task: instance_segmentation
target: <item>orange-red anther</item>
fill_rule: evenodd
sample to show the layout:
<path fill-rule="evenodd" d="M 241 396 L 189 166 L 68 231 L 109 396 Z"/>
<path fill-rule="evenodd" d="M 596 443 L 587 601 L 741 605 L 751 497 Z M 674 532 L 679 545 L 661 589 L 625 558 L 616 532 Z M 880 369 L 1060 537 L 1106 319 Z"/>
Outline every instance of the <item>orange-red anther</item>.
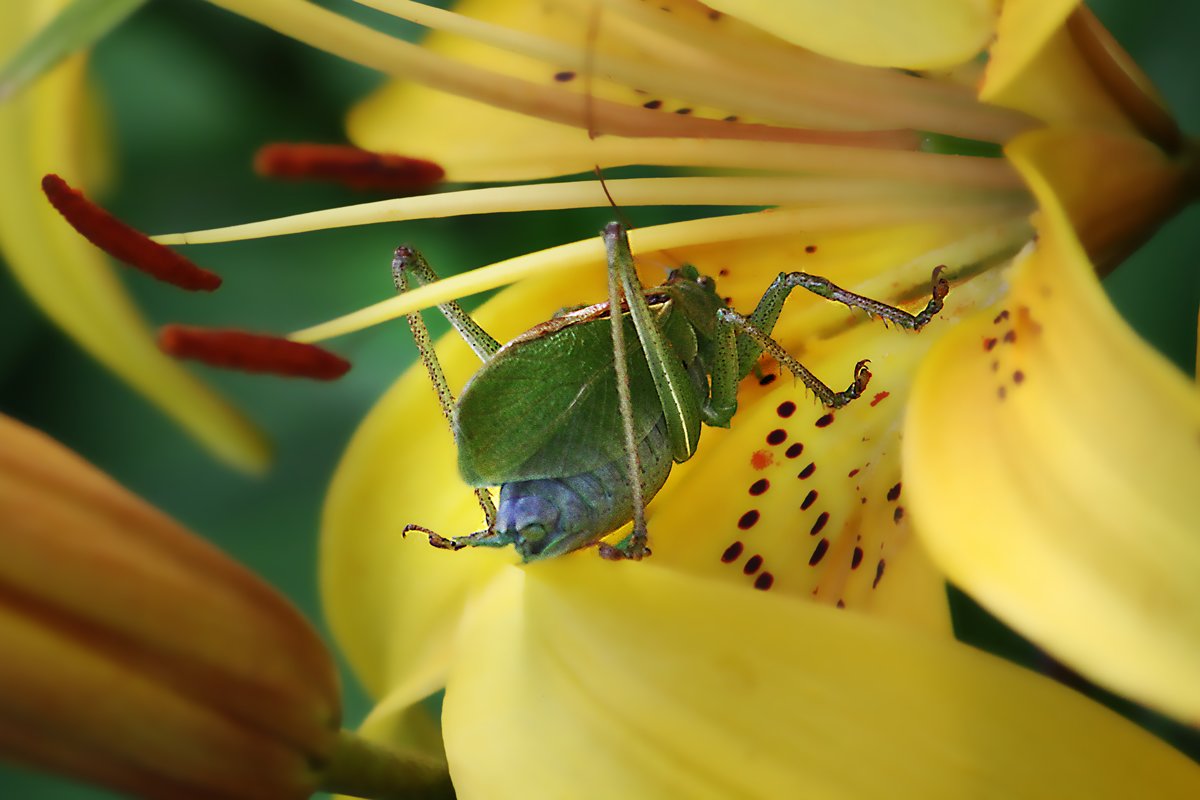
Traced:
<path fill-rule="evenodd" d="M 340 145 L 274 143 L 262 147 L 255 156 L 254 168 L 262 176 L 291 179 L 315 179 L 339 183 L 354 189 L 405 192 L 414 192 L 426 189 L 440 181 L 445 176 L 442 167 L 431 161 L 392 154 L 378 153 Z"/>
<path fill-rule="evenodd" d="M 159 280 L 187 290 L 213 291 L 221 285 L 222 277 L 198 266 L 185 257 L 132 228 L 89 200 L 79 191 L 71 187 L 58 175 L 48 174 L 42 180 L 43 191 L 51 203 L 73 228 L 101 250 L 131 266 Z"/>
<path fill-rule="evenodd" d="M 211 329 L 172 324 L 165 326 L 160 330 L 158 339 L 159 347 L 168 354 L 178 358 L 197 360 L 213 366 L 241 371 L 325 380 L 338 379 L 351 368 L 350 362 L 331 352 L 315 345 L 296 342 L 284 338 L 225 329 Z"/>

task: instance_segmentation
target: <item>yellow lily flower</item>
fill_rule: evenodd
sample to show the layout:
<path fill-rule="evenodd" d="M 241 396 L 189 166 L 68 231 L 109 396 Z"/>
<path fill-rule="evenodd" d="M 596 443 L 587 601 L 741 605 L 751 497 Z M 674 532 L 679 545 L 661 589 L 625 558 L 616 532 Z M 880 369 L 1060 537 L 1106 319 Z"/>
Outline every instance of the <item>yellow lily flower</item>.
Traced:
<path fill-rule="evenodd" d="M 1194 795 L 1198 769 L 1147 735 L 1062 689 L 951 642 L 941 577 L 912 536 L 928 537 L 937 561 L 969 590 L 993 520 L 980 520 L 969 447 L 979 418 L 959 409 L 954 376 L 969 368 L 970 391 L 996 390 L 962 348 L 991 353 L 978 331 L 1029 291 L 1031 271 L 1083 298 L 1084 319 L 1110 331 L 1121 323 L 1095 311 L 1095 287 L 1081 281 L 1071 224 L 1103 267 L 1189 195 L 1177 130 L 1076 4 L 1007 3 L 999 22 L 960 3 L 930 1 L 917 36 L 874 2 L 852 35 L 823 24 L 821 3 L 746 3 L 721 14 L 699 4 L 614 2 L 599 16 L 576 4 L 463 4 L 463 18 L 405 2 L 369 3 L 449 31 L 419 50 L 302 2 L 223 0 L 217 3 L 337 54 L 453 92 L 456 97 L 406 83 L 386 88 L 350 118 L 359 144 L 436 161 L 451 180 L 518 180 L 638 163 L 723 170 L 715 176 L 607 181 L 618 204 L 775 205 L 775 210 L 645 228 L 630 236 L 646 281 L 682 260 L 695 264 L 740 306 L 750 305 L 778 270 L 804 268 L 879 298 L 903 301 L 924 290 L 932 264 L 947 263 L 956 282 L 945 313 L 918 337 L 878 330 L 815 298 L 794 297 L 775 335 L 820 375 L 846 374 L 859 357 L 873 359 L 872 397 L 828 415 L 772 370 L 743 388 L 733 431 L 707 431 L 698 457 L 680 467 L 649 510 L 654 559 L 639 565 L 606 565 L 584 554 L 519 569 L 508 553 L 443 554 L 397 536 L 408 521 L 449 533 L 476 529 L 478 510 L 456 474 L 451 443 L 419 371 L 403 376 L 362 425 L 335 478 L 326 512 L 321 575 L 332 625 L 360 677 L 381 702 L 365 729 L 381 737 L 415 737 L 404 725 L 416 701 L 445 686 L 444 743 L 460 796 L 660 794 L 780 795 L 808 785 L 825 794 L 1126 794 L 1152 786 L 1157 794 Z M 598 239 L 513 259 L 296 334 L 311 342 L 482 288 L 527 278 L 482 309 L 478 320 L 502 340 L 568 304 L 604 296 Z M 164 244 L 196 243 L 454 213 L 605 205 L 602 189 L 590 181 L 409 198 L 224 229 L 157 237 Z M 1155 630 L 1154 668 L 1126 680 L 1138 652 L 1126 652 L 1115 686 L 1170 710 L 1192 652 L 1166 648 L 1172 636 L 1194 644 L 1192 594 L 1176 591 L 1185 568 L 1166 569 L 1166 552 L 1122 576 L 1103 598 L 1127 632 L 1138 620 L 1127 591 L 1167 577 L 1176 612 Z M 1092 193 L 1033 156 L 1047 127 L 1103 156 L 1139 144 L 1159 158 L 1112 165 L 1117 181 Z M 1196 501 L 1177 493 L 1148 541 L 1125 541 L 1115 567 L 1107 536 L 1052 563 L 1111 575 L 1133 548 L 1180 542 L 1169 554 L 1193 552 L 1180 531 Z M 1034 195 L 1005 160 L 917 151 L 913 128 L 1007 147 Z M 1018 496 L 1031 542 L 1062 519 L 1014 488 L 998 463 L 988 473 L 994 498 Z M 1171 383 L 1143 351 L 1122 344 L 1130 359 L 1107 367 L 1158 381 L 1112 379 L 1126 396 Z M 981 76 L 974 55 L 999 30 L 983 88 L 1006 107 L 981 105 L 967 87 Z M 452 383 L 460 384 L 475 366 L 460 341 L 439 348 Z M 1062 652 L 1081 668 L 1105 656 L 1092 629 Z M 1033 239 L 1032 196 L 1042 205 L 1037 250 L 1012 271 L 1009 258 Z M 1037 369 L 1042 398 L 1084 368 L 1054 369 Z M 984 543 L 961 554 L 938 543 L 973 525 Z M 1076 610 L 1066 608 L 1038 640 L 1053 650 Z M 1173 388 L 1161 402 L 1186 420 L 1196 398 Z M 1151 203 L 1128 209 L 1110 187 L 1136 187 Z M 915 451 L 951 428 L 955 434 L 945 454 Z M 1175 448 L 1144 479 L 1191 462 Z M 1069 310 L 1054 310 L 1068 341 L 1081 335 Z M 948 501 L 941 484 L 949 467 L 964 487 Z M 1078 426 L 1112 422 L 1108 409 L 1072 420 Z M 1094 224 L 1117 207 L 1128 227 Z M 1004 375 L 1034 372 L 1036 351 Z M 1165 701 L 1142 684 L 1168 678 Z M 924 77 L 862 64 L 926 70 Z M 1114 445 L 1110 465 L 1131 463 Z"/>
<path fill-rule="evenodd" d="M 83 348 L 155 404 L 222 460 L 243 470 L 262 471 L 269 457 L 268 447 L 256 428 L 241 414 L 157 349 L 148 327 L 104 256 L 78 237 L 45 200 L 38 188 L 43 175 L 55 171 L 92 188 L 105 183 L 108 160 L 96 104 L 87 84 L 83 56 L 68 59 L 24 91 L 0 105 L 0 245 L 0 250 L 17 280 L 38 306 Z M 64 0 L 35 0 L 5 4 L 0 10 L 0 63 L 68 3 Z"/>

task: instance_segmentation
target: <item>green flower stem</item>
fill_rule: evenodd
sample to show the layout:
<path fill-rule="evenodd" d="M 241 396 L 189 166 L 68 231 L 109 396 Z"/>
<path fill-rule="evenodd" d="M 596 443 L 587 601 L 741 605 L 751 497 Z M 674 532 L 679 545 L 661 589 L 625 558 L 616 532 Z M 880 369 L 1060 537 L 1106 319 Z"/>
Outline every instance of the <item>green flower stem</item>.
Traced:
<path fill-rule="evenodd" d="M 328 763 L 319 775 L 320 788 L 325 791 L 378 800 L 451 800 L 455 795 L 446 763 L 440 759 L 421 753 L 390 748 L 368 741 L 349 731 L 341 731 L 333 753 Z"/>

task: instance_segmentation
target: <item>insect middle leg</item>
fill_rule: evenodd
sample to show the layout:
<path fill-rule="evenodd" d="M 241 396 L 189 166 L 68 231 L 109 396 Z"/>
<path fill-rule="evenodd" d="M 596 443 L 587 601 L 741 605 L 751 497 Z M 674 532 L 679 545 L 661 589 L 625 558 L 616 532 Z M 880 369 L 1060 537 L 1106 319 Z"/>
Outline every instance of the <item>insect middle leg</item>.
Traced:
<path fill-rule="evenodd" d="M 453 432 L 453 421 L 454 398 L 434 348 L 432 340 L 421 314 L 418 310 L 405 315 L 408 325 L 439 402 L 443 416 Z M 457 302 L 451 301 L 437 307 L 482 361 L 488 361 L 501 345 L 477 324 Z M 410 282 L 418 286 L 434 282 L 439 279 L 420 253 L 405 245 L 396 249 L 392 263 L 393 280 L 397 291 L 402 294 L 410 289 Z M 415 525 L 406 526 L 405 531 L 416 530 L 429 534 L 431 543 L 441 547 L 459 540 L 470 540 L 450 549 L 461 549 L 472 544 L 485 546 L 492 543 L 482 541 L 483 535 L 495 531 L 496 508 L 487 489 L 476 488 L 474 493 L 485 517 L 486 530 L 470 536 L 448 540 L 429 530 Z"/>

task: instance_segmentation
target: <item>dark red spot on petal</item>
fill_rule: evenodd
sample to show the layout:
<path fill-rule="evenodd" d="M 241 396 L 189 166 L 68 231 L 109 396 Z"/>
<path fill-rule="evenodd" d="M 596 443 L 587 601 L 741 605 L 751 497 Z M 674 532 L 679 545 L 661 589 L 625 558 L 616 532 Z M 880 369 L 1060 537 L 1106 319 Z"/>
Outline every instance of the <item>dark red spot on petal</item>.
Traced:
<path fill-rule="evenodd" d="M 996 345 L 998 341 L 995 337 L 988 337 L 983 340 L 983 347 L 985 351 L 991 351 Z"/>
<path fill-rule="evenodd" d="M 886 562 L 884 559 L 880 559 L 877 565 L 874 578 L 872 584 L 873 589 L 877 587 L 883 576 L 886 566 Z"/>
<path fill-rule="evenodd" d="M 855 468 L 851 470 L 850 470 L 848 474 L 848 477 L 852 478 L 856 476 L 859 472 L 859 468 Z"/>
<path fill-rule="evenodd" d="M 905 513 L 903 506 L 898 506 L 893 513 L 893 518 L 895 523 L 899 523 L 902 519 Z"/>
<path fill-rule="evenodd" d="M 723 268 L 718 271 L 718 276 L 724 277 L 729 275 L 729 270 L 724 268 Z"/>
<path fill-rule="evenodd" d="M 160 330 L 158 340 L 160 349 L 174 357 L 197 360 L 212 366 L 248 372 L 327 380 L 339 378 L 350 369 L 351 363 L 331 352 L 311 344 L 300 343 L 277 337 L 232 330 L 207 329 L 180 325 L 167 325 Z"/>
<path fill-rule="evenodd" d="M 737 122 L 739 119 L 739 117 L 735 115 L 730 115 L 723 118 L 723 121 L 728 122 Z"/>
<path fill-rule="evenodd" d="M 758 510 L 753 509 L 744 513 L 739 519 L 737 525 L 738 529 L 747 530 L 753 527 L 759 519 L 760 515 Z"/>
<path fill-rule="evenodd" d="M 690 115 L 694 109 L 684 107 L 686 108 L 680 108 L 675 110 L 674 113 L 680 115 Z"/>
<path fill-rule="evenodd" d="M 845 601 L 841 599 L 839 599 L 836 604 L 836 608 L 840 609 L 844 609 L 846 607 L 845 605 Z"/>
<path fill-rule="evenodd" d="M 743 570 L 744 574 L 749 575 L 753 574 L 759 570 L 763 563 L 763 556 L 756 554 L 749 558 L 743 566 Z"/>
<path fill-rule="evenodd" d="M 662 100 L 655 99 L 643 103 L 643 108 L 651 110 L 655 110 L 660 108 L 663 104 Z"/>
<path fill-rule="evenodd" d="M 568 71 L 562 71 L 555 73 L 554 80 L 558 82 L 568 82 L 572 80 L 576 77 L 576 73 L 573 71 L 566 70 Z"/>
<path fill-rule="evenodd" d="M 749 488 L 749 494 L 753 496 L 758 496 L 766 492 L 770 485 L 768 479 L 759 479 L 752 484 Z"/>
<path fill-rule="evenodd" d="M 750 460 L 751 467 L 756 470 L 762 470 L 774 463 L 774 457 L 771 452 L 764 450 L 760 450 L 753 453 Z"/>
<path fill-rule="evenodd" d="M 810 254 L 816 253 L 818 249 L 816 245 L 810 245 L 805 246 L 805 253 Z"/>
<path fill-rule="evenodd" d="M 861 547 L 856 546 L 852 552 L 851 565 L 851 569 L 857 569 L 861 564 L 864 556 L 864 552 Z"/>
<path fill-rule="evenodd" d="M 823 511 L 818 516 L 814 522 L 810 530 L 810 535 L 817 535 L 825 527 L 829 520 L 830 516 L 829 512 Z"/>
<path fill-rule="evenodd" d="M 739 557 L 743 551 L 745 545 L 740 541 L 733 541 L 721 555 L 721 561 L 725 563 L 731 563 Z"/>
<path fill-rule="evenodd" d="M 1018 384 L 1022 383 L 1025 377 L 1023 371 L 1018 370 L 1013 372 L 1012 378 L 1014 383 Z"/>
<path fill-rule="evenodd" d="M 900 496 L 902 489 L 902 483 L 899 482 L 889 489 L 887 493 L 887 499 L 890 503 L 896 501 Z"/>
<path fill-rule="evenodd" d="M 201 268 L 180 254 L 155 242 L 144 234 L 132 228 L 89 200 L 79 191 L 72 188 L 59 176 L 50 173 L 42 178 L 42 188 L 49 201 L 74 229 L 94 245 L 115 258 L 159 280 L 187 290 L 213 291 L 221 285 L 221 278 L 216 274 Z"/>
<path fill-rule="evenodd" d="M 999 324 L 1005 320 L 1009 318 L 1009 311 L 1006 309 L 1000 312 L 993 320 L 994 324 Z"/>
<path fill-rule="evenodd" d="M 801 510 L 807 510 L 814 504 L 818 497 L 818 492 L 815 490 L 810 490 L 801 503 Z"/>
<path fill-rule="evenodd" d="M 444 176 L 443 167 L 431 161 L 392 154 L 378 153 L 343 145 L 274 143 L 262 147 L 255 156 L 254 166 L 258 174 L 268 177 L 297 180 L 302 179 L 322 180 L 341 184 L 357 190 L 375 190 L 409 192 L 424 190 L 439 182 Z"/>
<path fill-rule="evenodd" d="M 822 538 L 815 547 L 810 557 L 809 562 L 809 566 L 816 566 L 823 558 L 829 549 L 830 543 L 828 539 Z"/>
<path fill-rule="evenodd" d="M 788 433 L 783 429 L 774 429 L 766 436 L 766 442 L 770 445 L 774 446 L 783 443 L 788 437 Z"/>
<path fill-rule="evenodd" d="M 773 373 L 769 373 L 759 378 L 759 386 L 765 386 L 769 385 L 774 382 L 777 378 L 777 374 Z"/>
<path fill-rule="evenodd" d="M 828 413 L 820 417 L 815 423 L 815 427 L 822 428 L 829 426 L 835 419 L 834 414 Z"/>
<path fill-rule="evenodd" d="M 796 410 L 796 404 L 791 401 L 785 401 L 778 406 L 776 410 L 779 417 L 786 418 L 792 417 Z"/>
<path fill-rule="evenodd" d="M 765 591 L 770 589 L 773 584 L 774 579 L 773 574 L 768 571 L 766 571 L 757 576 L 754 582 L 754 588 Z"/>
<path fill-rule="evenodd" d="M 874 407 L 883 400 L 890 396 L 890 392 L 886 391 L 882 391 L 875 394 L 873 398 L 870 403 L 870 407 Z"/>
<path fill-rule="evenodd" d="M 799 472 L 797 477 L 801 479 L 808 479 L 815 471 L 815 462 L 811 462 Z"/>
<path fill-rule="evenodd" d="M 1005 386 L 1000 386 L 997 390 L 997 396 L 999 400 L 1003 401 L 1006 397 L 1007 392 Z"/>
<path fill-rule="evenodd" d="M 803 451 L 803 444 L 797 442 L 789 446 L 785 452 L 786 457 L 790 459 L 798 457 Z"/>
<path fill-rule="evenodd" d="M 1010 330 L 1006 332 L 1003 338 L 1006 343 L 1013 343 L 1017 340 L 1017 335 L 1015 330 Z"/>

